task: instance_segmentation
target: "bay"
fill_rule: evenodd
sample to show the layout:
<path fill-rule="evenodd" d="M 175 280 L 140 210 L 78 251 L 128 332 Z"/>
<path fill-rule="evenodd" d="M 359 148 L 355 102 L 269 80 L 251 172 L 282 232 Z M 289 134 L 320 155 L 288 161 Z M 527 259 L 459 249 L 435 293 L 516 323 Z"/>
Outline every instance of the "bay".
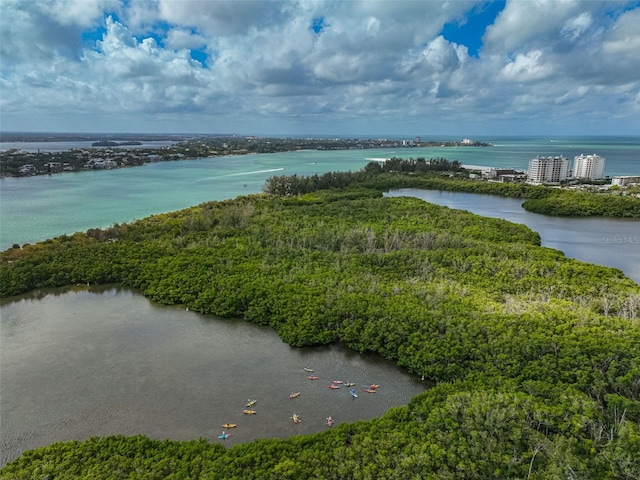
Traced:
<path fill-rule="evenodd" d="M 5 151 L 14 149 L 32 153 L 41 152 L 57 152 L 68 151 L 74 149 L 116 149 L 120 148 L 129 149 L 154 149 L 169 146 L 177 142 L 168 140 L 149 140 L 141 141 L 139 145 L 133 145 L 111 146 L 105 147 L 92 145 L 97 140 L 78 141 L 70 141 L 51 141 L 29 142 L 0 142 L 0 151 Z M 121 139 L 115 141 L 125 141 Z"/>
<path fill-rule="evenodd" d="M 324 151 L 311 150 L 154 163 L 139 167 L 102 171 L 67 173 L 45 176 L 0 179 L 0 249 L 4 250 L 15 244 L 21 245 L 92 228 L 105 228 L 117 223 L 128 222 L 151 215 L 181 209 L 208 201 L 222 200 L 260 192 L 267 178 L 277 175 L 309 175 L 337 171 L 358 171 L 374 158 L 442 157 L 469 165 L 515 168 L 526 171 L 529 159 L 539 155 L 564 155 L 571 159 L 580 153 L 596 153 L 607 158 L 605 175 L 640 175 L 640 137 L 583 137 L 579 138 L 515 137 L 484 137 L 475 139 L 494 143 L 492 147 L 443 147 Z"/>
<path fill-rule="evenodd" d="M 84 440 L 92 436 L 143 434 L 156 439 L 190 440 L 203 438 L 229 446 L 261 438 L 286 438 L 293 435 L 321 432 L 327 429 L 326 419 L 329 415 L 338 424 L 379 417 L 391 407 L 407 404 L 411 398 L 427 389 L 431 385 L 376 355 L 355 353 L 341 346 L 293 348 L 282 342 L 273 330 L 232 319 L 226 320 L 185 311 L 183 307 L 156 305 L 138 293 L 116 287 L 61 289 L 35 292 L 6 301 L 1 305 L 0 356 L 2 368 L 0 414 L 2 429 L 0 467 L 25 451 L 59 441 Z M 355 382 L 360 397 L 354 400 L 345 386 L 333 391 L 326 387 L 335 379 Z M 250 398 L 256 400 L 255 415 L 244 415 L 242 411 Z M 372 383 L 381 384 L 376 394 L 361 391 Z M 303 367 L 312 367 L 319 380 L 309 380 Z M 223 430 L 232 435 L 225 441 L 217 439 Z M 301 424 L 293 424 L 291 417 L 295 413 L 301 417 Z M 226 423 L 236 423 L 238 427 L 230 430 L 221 427 Z M 291 392 L 301 392 L 298 398 L 288 399 Z"/>

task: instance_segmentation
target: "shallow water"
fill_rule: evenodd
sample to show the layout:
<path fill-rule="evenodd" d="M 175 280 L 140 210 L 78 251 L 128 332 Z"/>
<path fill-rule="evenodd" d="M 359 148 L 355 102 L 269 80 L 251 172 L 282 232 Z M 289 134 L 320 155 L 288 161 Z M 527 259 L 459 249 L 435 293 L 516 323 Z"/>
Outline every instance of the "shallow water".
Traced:
<path fill-rule="evenodd" d="M 1 322 L 0 351 L 2 368 L 0 413 L 2 432 L 0 464 L 4 465 L 27 450 L 59 441 L 117 434 L 142 434 L 158 439 L 186 440 L 204 438 L 230 446 L 260 438 L 282 437 L 326 431 L 325 417 L 331 416 L 337 424 L 378 417 L 392 407 L 406 404 L 430 385 L 376 355 L 360 355 L 339 346 L 304 348 L 293 348 L 283 343 L 271 328 L 252 325 L 236 319 L 228 320 L 185 311 L 183 307 L 155 305 L 139 294 L 125 289 L 108 287 L 97 289 L 56 290 L 44 296 L 38 292 L 4 301 L 0 308 Z M 346 386 L 334 391 L 327 388 L 333 379 L 356 382 L 359 399 L 352 398 Z M 218 440 L 225 423 L 238 423 L 227 440 Z M 256 399 L 255 415 L 246 416 L 242 412 L 249 398 Z M 382 385 L 374 395 L 362 392 L 371 382 Z M 319 380 L 309 381 L 303 367 L 312 367 Z M 296 425 L 291 418 L 295 412 L 303 421 Z M 293 401 L 288 398 L 291 392 L 301 392 Z"/>

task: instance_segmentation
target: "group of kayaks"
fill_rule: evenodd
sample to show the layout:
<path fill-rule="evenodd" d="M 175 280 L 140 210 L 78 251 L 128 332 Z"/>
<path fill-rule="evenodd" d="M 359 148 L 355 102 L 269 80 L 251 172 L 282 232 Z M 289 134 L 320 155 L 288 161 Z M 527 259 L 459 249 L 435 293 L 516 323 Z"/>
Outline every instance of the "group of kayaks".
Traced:
<path fill-rule="evenodd" d="M 251 408 L 258 402 L 254 399 L 249 399 L 246 405 L 246 408 L 242 410 L 242 413 L 248 415 L 255 415 L 256 411 Z M 226 429 L 236 428 L 238 424 L 232 423 L 225 423 L 221 426 Z M 229 433 L 227 433 L 223 430 L 222 434 L 217 437 L 220 439 L 227 439 L 232 435 Z"/>
<path fill-rule="evenodd" d="M 249 399 L 245 409 L 241 410 L 243 414 L 251 415 L 256 414 L 256 411 L 251 408 L 257 403 L 257 400 L 253 399 Z"/>
<path fill-rule="evenodd" d="M 330 389 L 335 390 L 340 389 L 341 386 L 350 387 L 349 392 L 354 399 L 359 397 L 354 387 L 355 383 L 350 381 L 332 380 L 328 387 Z M 310 380 L 318 380 L 320 376 L 313 374 L 314 370 L 306 366 L 303 370 L 311 375 L 306 376 Z M 363 389 L 364 392 L 371 393 L 376 393 L 377 389 L 380 386 L 377 384 L 372 384 L 368 387 Z M 291 399 L 295 397 L 290 396 Z"/>
<path fill-rule="evenodd" d="M 338 380 L 332 380 L 331 384 L 327 387 L 330 389 L 338 389 L 342 386 L 349 387 L 349 393 L 354 398 L 359 398 L 358 394 L 356 391 L 354 382 Z M 249 399 L 246 405 L 246 408 L 242 410 L 242 413 L 246 415 L 254 415 L 257 413 L 253 408 L 258 401 L 254 399 Z M 310 374 L 306 377 L 310 380 L 317 380 L 320 378 L 317 375 L 313 374 L 314 370 L 308 367 L 304 367 L 304 371 Z M 364 388 L 363 391 L 369 393 L 376 393 L 379 385 L 375 384 L 371 384 L 368 388 Z M 294 413 L 291 418 L 294 424 L 302 423 L 301 422 L 300 416 Z M 229 429 L 236 428 L 238 424 L 232 423 L 226 423 L 221 426 L 225 429 Z M 331 416 L 326 418 L 326 425 L 331 428 L 334 424 L 334 421 Z M 232 435 L 223 430 L 221 435 L 218 436 L 219 439 L 226 439 Z M 294 399 L 300 396 L 302 392 L 293 392 L 289 395 L 289 399 Z"/>

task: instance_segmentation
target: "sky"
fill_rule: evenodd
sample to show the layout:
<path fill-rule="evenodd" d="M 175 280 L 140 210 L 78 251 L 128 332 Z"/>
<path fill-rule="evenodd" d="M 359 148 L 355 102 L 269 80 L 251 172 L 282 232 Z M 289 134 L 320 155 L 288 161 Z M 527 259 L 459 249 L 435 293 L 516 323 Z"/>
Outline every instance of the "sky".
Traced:
<path fill-rule="evenodd" d="M 260 135 L 418 136 L 457 135 L 467 138 L 479 135 L 640 135 L 640 0 L 520 0 L 514 1 L 410 0 L 0 0 L 0 127 L 1 131 L 119 133 L 181 133 Z"/>

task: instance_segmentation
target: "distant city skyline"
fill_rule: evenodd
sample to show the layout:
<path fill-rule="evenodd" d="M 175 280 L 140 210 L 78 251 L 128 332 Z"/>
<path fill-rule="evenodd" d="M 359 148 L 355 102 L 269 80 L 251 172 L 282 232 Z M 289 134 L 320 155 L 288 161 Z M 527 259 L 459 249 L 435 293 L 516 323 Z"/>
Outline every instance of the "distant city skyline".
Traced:
<path fill-rule="evenodd" d="M 357 0 L 338 2 L 323 0 L 237 1 L 213 0 L 1 0 L 0 7 L 0 127 L 1 131 L 271 135 L 416 136 L 457 136 L 461 138 L 507 135 L 640 135 L 640 1 L 575 0 L 481 1 Z"/>

